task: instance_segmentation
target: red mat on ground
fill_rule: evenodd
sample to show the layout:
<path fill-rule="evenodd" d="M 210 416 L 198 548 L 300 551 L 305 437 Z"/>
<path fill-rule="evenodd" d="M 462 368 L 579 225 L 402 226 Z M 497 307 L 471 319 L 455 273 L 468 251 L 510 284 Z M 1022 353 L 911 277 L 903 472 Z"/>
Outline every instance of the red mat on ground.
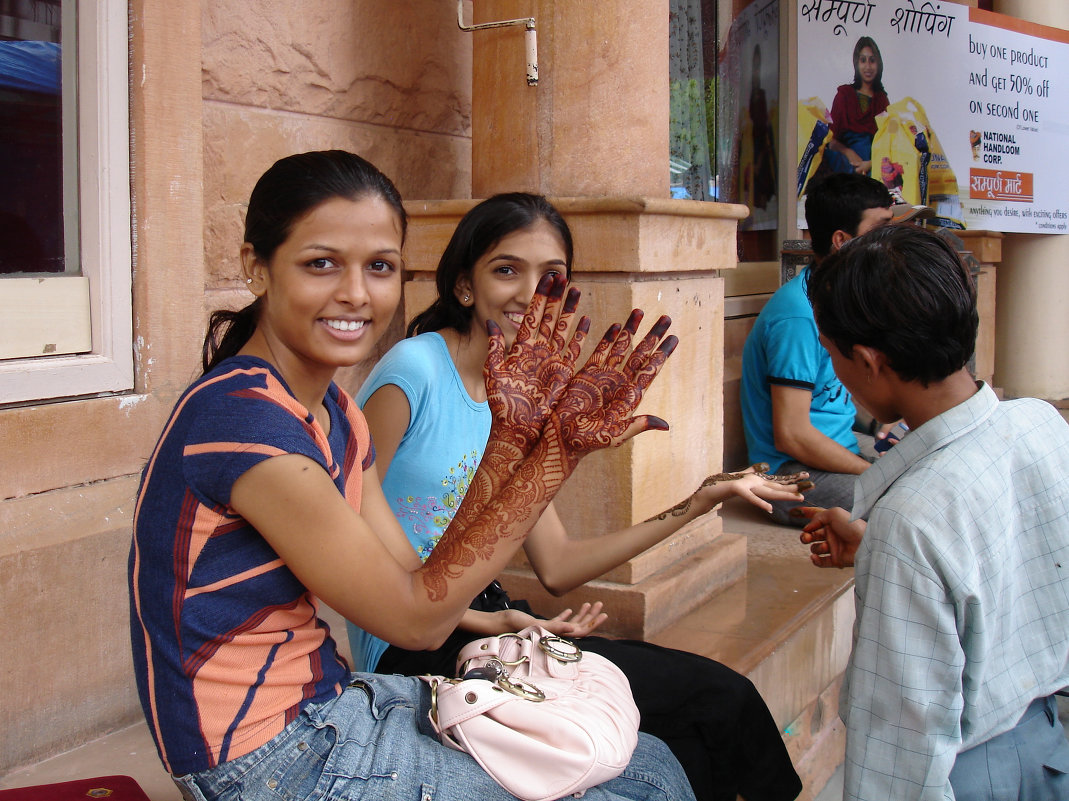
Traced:
<path fill-rule="evenodd" d="M 37 786 L 0 790 L 0 801 L 86 801 L 86 799 L 108 799 L 108 801 L 149 801 L 148 797 L 135 780 L 128 776 L 115 775 Z"/>

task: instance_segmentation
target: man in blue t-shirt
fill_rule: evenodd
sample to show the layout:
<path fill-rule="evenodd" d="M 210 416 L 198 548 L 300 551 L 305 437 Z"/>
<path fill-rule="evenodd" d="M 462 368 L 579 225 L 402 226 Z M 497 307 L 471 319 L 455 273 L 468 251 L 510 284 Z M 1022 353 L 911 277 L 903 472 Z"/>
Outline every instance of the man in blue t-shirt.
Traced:
<path fill-rule="evenodd" d="M 854 429 L 857 411 L 849 393 L 833 372 L 829 355 L 820 342 L 805 288 L 810 270 L 808 266 L 772 296 L 757 319 L 744 347 L 741 387 L 741 405 L 750 462 L 768 462 L 771 472 L 808 471 L 816 486 L 807 492 L 805 505 L 852 507 L 854 478 L 871 464 L 862 454 Z M 805 202 L 806 219 L 817 263 L 854 237 L 893 221 L 907 221 L 928 210 L 924 207 L 893 207 L 890 193 L 879 181 L 859 174 L 834 174 L 812 185 Z M 807 520 L 788 514 L 795 502 L 773 503 L 773 520 L 802 527 Z"/>

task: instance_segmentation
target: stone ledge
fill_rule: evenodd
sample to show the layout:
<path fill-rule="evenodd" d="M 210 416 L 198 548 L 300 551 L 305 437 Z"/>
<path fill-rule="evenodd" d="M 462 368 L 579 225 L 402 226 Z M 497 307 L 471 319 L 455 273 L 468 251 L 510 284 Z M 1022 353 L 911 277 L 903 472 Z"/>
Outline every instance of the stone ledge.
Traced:
<path fill-rule="evenodd" d="M 746 540 L 738 535 L 724 534 L 690 555 L 648 578 L 635 584 L 622 584 L 601 580 L 592 581 L 561 597 L 550 596 L 530 571 L 509 569 L 501 576 L 501 582 L 512 597 L 527 599 L 540 614 L 551 616 L 567 608 L 577 609 L 584 602 L 602 601 L 610 617 L 598 631 L 599 635 L 646 639 L 669 626 L 717 593 L 742 578 L 746 569 Z"/>

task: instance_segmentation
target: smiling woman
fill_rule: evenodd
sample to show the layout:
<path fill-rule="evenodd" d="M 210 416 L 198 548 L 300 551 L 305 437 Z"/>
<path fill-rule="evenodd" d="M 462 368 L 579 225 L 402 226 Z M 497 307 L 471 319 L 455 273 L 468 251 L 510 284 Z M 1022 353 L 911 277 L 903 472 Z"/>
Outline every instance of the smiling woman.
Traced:
<path fill-rule="evenodd" d="M 268 787 L 296 798 L 368 799 L 424 796 L 429 785 L 441 801 L 512 798 L 467 755 L 444 747 L 427 727 L 430 689 L 416 678 L 353 675 L 317 611 L 320 599 L 367 630 L 411 649 L 435 647 L 451 632 L 474 596 L 504 567 L 584 452 L 623 441 L 650 426 L 632 412 L 675 344 L 661 329 L 630 352 L 629 341 L 609 336 L 603 349 L 630 353 L 626 367 L 594 361 L 574 373 L 581 333 L 567 341 L 553 334 L 576 310 L 564 300 L 564 279 L 546 275 L 534 292 L 525 327 L 506 339 L 496 332 L 485 358 L 497 434 L 513 451 L 483 463 L 473 478 L 482 491 L 470 494 L 430 560 L 419 562 L 383 495 L 367 423 L 351 398 L 332 381 L 337 369 L 368 358 L 399 303 L 406 215 L 395 187 L 376 167 L 352 153 L 326 151 L 282 158 L 260 178 L 250 197 L 241 259 L 244 279 L 256 299 L 243 310 L 213 314 L 203 350 L 204 374 L 180 398 L 143 472 L 136 505 L 129 568 L 133 657 L 141 703 L 165 765 L 188 798 L 260 799 Z M 588 791 L 589 798 L 692 799 L 684 774 L 662 742 L 643 737 L 622 776 Z M 557 368 L 551 378 L 538 369 L 547 363 Z"/>
<path fill-rule="evenodd" d="M 395 209 L 379 196 L 353 198 L 333 197 L 313 209 L 293 224 L 289 237 L 269 256 L 261 255 L 250 241 L 241 247 L 242 268 L 250 291 L 262 302 L 257 329 L 242 351 L 276 363 L 290 377 L 290 387 L 296 397 L 313 410 L 336 369 L 364 361 L 390 322 L 400 298 L 402 263 L 402 223 Z"/>

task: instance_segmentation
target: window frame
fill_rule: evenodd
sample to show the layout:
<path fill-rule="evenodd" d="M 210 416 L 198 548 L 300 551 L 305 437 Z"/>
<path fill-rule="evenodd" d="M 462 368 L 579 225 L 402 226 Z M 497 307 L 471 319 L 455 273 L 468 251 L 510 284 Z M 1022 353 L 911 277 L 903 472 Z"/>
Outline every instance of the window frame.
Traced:
<path fill-rule="evenodd" d="M 77 0 L 78 168 L 80 276 L 58 276 L 42 278 L 46 292 L 50 282 L 89 281 L 88 313 L 91 321 L 92 351 L 80 354 L 0 360 L 0 404 L 13 404 L 128 392 L 134 389 L 134 361 L 132 313 L 132 243 L 129 132 L 129 76 L 128 13 L 126 0 Z"/>

